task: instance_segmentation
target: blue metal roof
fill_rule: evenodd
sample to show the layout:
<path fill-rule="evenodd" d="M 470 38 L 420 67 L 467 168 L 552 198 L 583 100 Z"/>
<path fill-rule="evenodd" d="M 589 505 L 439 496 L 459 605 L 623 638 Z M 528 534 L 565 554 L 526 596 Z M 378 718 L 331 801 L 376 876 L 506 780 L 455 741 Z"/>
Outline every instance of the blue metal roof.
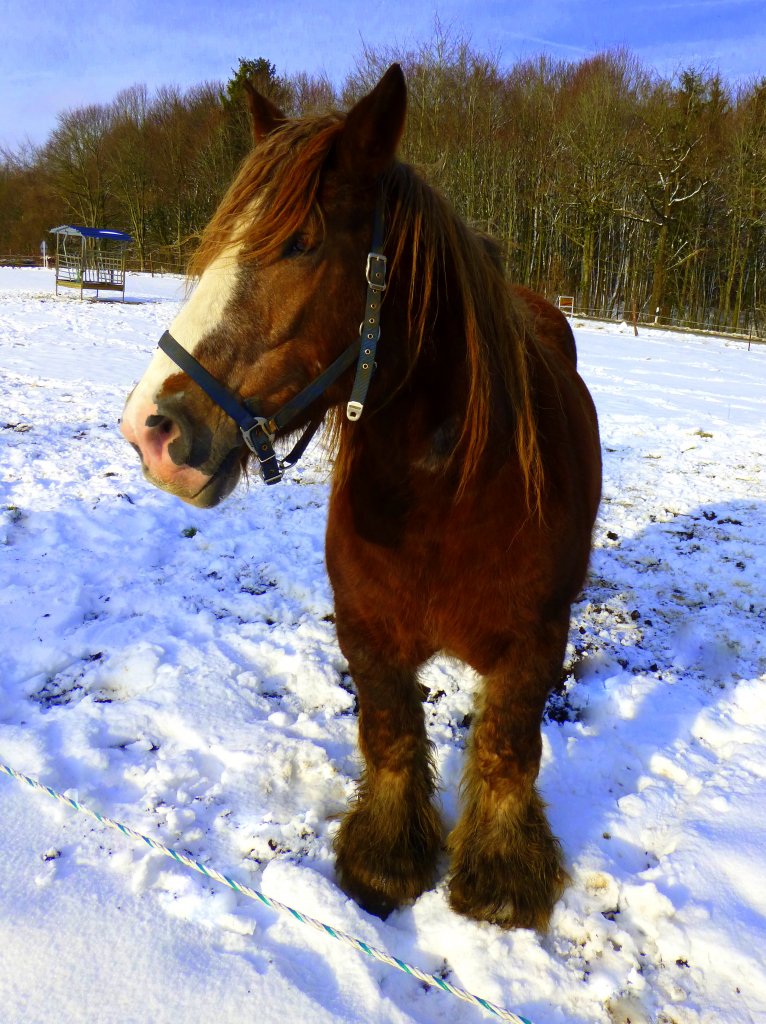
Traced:
<path fill-rule="evenodd" d="M 128 233 L 110 229 L 105 229 L 68 225 L 63 225 L 56 228 L 50 229 L 50 233 L 61 235 L 94 238 L 116 241 L 125 244 L 132 242 L 133 238 Z"/>

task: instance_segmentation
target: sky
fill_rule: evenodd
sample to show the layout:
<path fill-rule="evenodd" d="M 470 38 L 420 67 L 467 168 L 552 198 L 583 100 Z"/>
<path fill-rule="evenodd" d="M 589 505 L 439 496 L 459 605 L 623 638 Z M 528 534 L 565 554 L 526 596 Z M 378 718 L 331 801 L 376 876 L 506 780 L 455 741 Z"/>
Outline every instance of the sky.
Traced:
<path fill-rule="evenodd" d="M 431 39 L 436 21 L 456 35 L 468 39 L 476 50 L 497 56 L 503 66 L 545 52 L 556 58 L 577 60 L 611 47 L 625 46 L 664 76 L 690 65 L 716 69 L 733 82 L 766 76 L 766 0 L 423 0 L 323 0 L 322 4 L 301 0 L 217 0 L 76 0 L 0 0 L 0 147 L 15 150 L 26 140 L 41 144 L 55 126 L 58 113 L 95 102 L 108 104 L 120 90 L 135 84 L 191 86 L 204 81 L 226 81 L 241 57 L 269 59 L 280 73 L 325 72 L 338 85 L 362 57 L 364 46 L 415 48 Z"/>

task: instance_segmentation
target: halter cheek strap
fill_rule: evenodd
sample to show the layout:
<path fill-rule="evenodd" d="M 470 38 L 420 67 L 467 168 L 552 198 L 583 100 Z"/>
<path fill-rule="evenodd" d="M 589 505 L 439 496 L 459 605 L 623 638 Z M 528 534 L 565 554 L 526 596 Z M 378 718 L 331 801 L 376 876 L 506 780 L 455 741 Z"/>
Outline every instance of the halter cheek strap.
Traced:
<path fill-rule="evenodd" d="M 386 285 L 386 258 L 382 253 L 384 227 L 381 202 L 376 207 L 371 250 L 367 257 L 366 276 L 368 286 L 364 320 L 360 328 L 360 338 L 347 347 L 342 354 L 313 381 L 269 418 L 259 414 L 257 400 L 251 399 L 241 401 L 209 372 L 165 330 L 157 346 L 206 393 L 239 427 L 245 442 L 258 460 L 261 475 L 266 484 L 273 484 L 282 479 L 284 468 L 294 465 L 302 455 L 321 423 L 323 416 L 313 417 L 297 443 L 284 459 L 278 461 L 273 445 L 275 435 L 326 391 L 338 378 L 356 362 L 357 370 L 350 400 L 347 405 L 347 417 L 353 421 L 360 419 L 374 367 L 374 358 L 380 335 L 380 306 Z"/>
<path fill-rule="evenodd" d="M 360 328 L 360 349 L 355 380 L 350 399 L 347 405 L 347 418 L 352 421 L 358 420 L 361 415 L 374 369 L 375 354 L 380 335 L 380 308 L 386 285 L 386 271 L 387 257 L 382 253 L 384 229 L 381 203 L 377 203 L 375 211 L 372 246 L 367 258 L 366 272 L 367 290 L 365 317 Z"/>

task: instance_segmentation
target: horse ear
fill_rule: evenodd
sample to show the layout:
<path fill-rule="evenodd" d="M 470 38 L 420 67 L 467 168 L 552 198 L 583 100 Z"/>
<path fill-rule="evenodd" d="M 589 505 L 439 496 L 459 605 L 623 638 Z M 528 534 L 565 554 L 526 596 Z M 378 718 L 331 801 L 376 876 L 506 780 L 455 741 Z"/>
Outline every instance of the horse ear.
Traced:
<path fill-rule="evenodd" d="M 286 120 L 285 116 L 277 106 L 269 99 L 257 91 L 249 80 L 245 79 L 243 83 L 246 91 L 246 97 L 250 115 L 253 141 L 256 144 Z"/>
<path fill-rule="evenodd" d="M 393 161 L 404 127 L 407 102 L 407 89 L 402 67 L 398 63 L 391 66 L 372 91 L 360 100 L 347 114 L 343 133 L 339 142 L 339 164 L 348 172 L 357 176 L 361 174 L 372 180 L 378 177 Z"/>

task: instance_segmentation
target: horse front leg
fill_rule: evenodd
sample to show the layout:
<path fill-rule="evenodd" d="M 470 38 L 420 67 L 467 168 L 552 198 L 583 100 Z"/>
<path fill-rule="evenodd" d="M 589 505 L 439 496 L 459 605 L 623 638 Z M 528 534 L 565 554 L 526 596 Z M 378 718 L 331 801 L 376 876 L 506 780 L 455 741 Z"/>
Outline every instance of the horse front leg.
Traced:
<path fill-rule="evenodd" d="M 502 927 L 546 928 L 552 911 L 568 880 L 558 840 L 552 834 L 541 799 L 535 787 L 542 749 L 540 730 L 545 699 L 561 668 L 568 624 L 540 630 L 536 638 L 524 637 L 524 657 L 514 667 L 496 671 L 485 678 L 485 687 L 473 727 L 463 783 L 463 812 L 448 841 L 451 858 L 449 897 L 453 909 L 472 918 L 491 921 Z"/>
<path fill-rule="evenodd" d="M 414 669 L 388 664 L 382 652 L 366 649 L 352 633 L 343 630 L 339 619 L 339 638 L 357 689 L 359 705 L 359 744 L 365 763 L 356 798 L 342 822 L 335 841 L 336 867 L 341 887 L 367 910 L 383 918 L 399 904 L 416 898 L 433 883 L 437 857 L 442 839 L 442 825 L 433 803 L 434 777 L 431 750 L 426 735 L 421 692 Z"/>

